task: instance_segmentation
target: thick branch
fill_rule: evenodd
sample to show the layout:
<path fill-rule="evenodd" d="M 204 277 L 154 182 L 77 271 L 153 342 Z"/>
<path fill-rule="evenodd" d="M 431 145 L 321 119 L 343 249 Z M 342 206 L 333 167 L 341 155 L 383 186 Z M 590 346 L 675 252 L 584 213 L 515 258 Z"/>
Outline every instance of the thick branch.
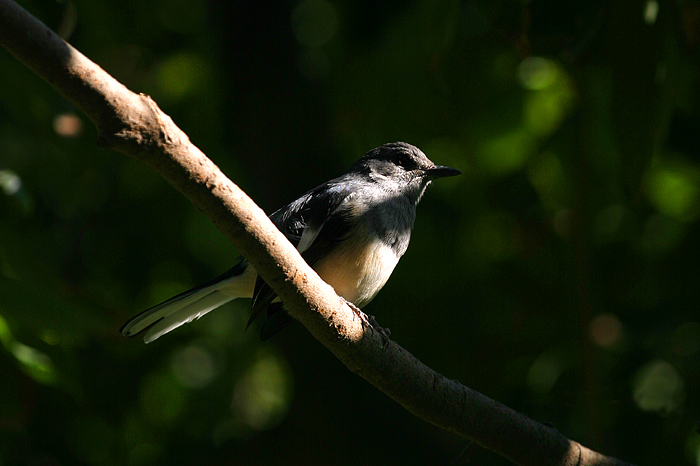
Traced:
<path fill-rule="evenodd" d="M 263 212 L 207 158 L 148 96 L 134 94 L 60 38 L 11 0 L 0 0 L 0 44 L 81 109 L 98 127 L 102 145 L 125 153 L 149 165 L 200 209 L 250 262 L 280 297 L 291 314 L 352 371 L 360 375 L 417 416 L 440 427 L 467 437 L 521 465 L 622 465 L 626 463 L 596 453 L 564 437 L 556 430 L 537 423 L 470 389 L 433 371 L 394 342 L 384 345 L 381 337 L 373 331 L 367 331 L 344 302 L 303 260 L 296 250 L 274 226 Z"/>

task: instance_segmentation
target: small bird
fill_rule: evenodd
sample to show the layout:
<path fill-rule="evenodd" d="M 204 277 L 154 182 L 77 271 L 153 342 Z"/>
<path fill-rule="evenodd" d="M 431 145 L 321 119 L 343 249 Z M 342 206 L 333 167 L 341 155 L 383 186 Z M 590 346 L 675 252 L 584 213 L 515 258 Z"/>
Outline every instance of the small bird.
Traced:
<path fill-rule="evenodd" d="M 297 249 L 308 264 L 342 297 L 358 309 L 370 302 L 385 284 L 408 246 L 416 214 L 416 207 L 427 187 L 434 179 L 459 175 L 459 170 L 434 164 L 416 146 L 396 141 L 371 150 L 350 167 L 348 172 L 309 191 L 293 202 L 270 215 L 270 219 Z M 210 282 L 180 294 L 145 311 L 129 320 L 120 330 L 124 336 L 133 336 L 147 329 L 143 340 L 148 343 L 173 330 L 202 316 L 236 298 L 253 298 L 252 313 L 246 328 L 265 310 L 267 317 L 261 328 L 260 339 L 266 340 L 294 321 L 283 309 L 280 300 L 244 258 L 234 266 Z"/>

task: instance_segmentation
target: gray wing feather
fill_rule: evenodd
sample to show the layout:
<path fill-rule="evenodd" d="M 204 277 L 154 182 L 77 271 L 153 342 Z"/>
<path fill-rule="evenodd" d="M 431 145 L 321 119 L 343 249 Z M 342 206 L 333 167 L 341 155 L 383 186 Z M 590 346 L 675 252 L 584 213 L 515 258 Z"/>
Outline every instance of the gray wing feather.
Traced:
<path fill-rule="evenodd" d="M 307 193 L 289 205 L 277 211 L 270 216 L 271 220 L 299 251 L 307 262 L 313 267 L 314 263 L 336 244 L 339 239 L 343 237 L 349 227 L 342 217 L 337 215 L 340 208 L 353 193 L 347 188 L 348 184 L 342 182 L 340 178 L 324 184 Z M 263 310 L 268 309 L 269 316 L 276 315 L 282 306 L 271 306 L 277 297 L 273 290 L 258 276 L 253 296 L 252 314 L 248 322 L 247 327 L 261 314 Z M 266 331 L 266 339 L 283 328 L 291 321 L 291 316 L 277 317 L 279 321 L 274 327 L 275 331 Z"/>

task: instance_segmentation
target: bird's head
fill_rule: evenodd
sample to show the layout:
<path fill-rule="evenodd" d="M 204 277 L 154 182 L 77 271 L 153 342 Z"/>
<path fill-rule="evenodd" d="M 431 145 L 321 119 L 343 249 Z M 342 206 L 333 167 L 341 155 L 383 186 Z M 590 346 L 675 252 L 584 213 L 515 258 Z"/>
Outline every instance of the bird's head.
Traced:
<path fill-rule="evenodd" d="M 453 176 L 461 174 L 459 170 L 444 166 L 439 166 L 432 162 L 421 150 L 414 146 L 403 142 L 396 142 L 383 145 L 371 150 L 355 163 L 353 169 L 392 190 L 398 190 L 410 195 L 415 193 L 416 197 L 415 202 L 419 200 L 428 184 L 434 179 Z"/>

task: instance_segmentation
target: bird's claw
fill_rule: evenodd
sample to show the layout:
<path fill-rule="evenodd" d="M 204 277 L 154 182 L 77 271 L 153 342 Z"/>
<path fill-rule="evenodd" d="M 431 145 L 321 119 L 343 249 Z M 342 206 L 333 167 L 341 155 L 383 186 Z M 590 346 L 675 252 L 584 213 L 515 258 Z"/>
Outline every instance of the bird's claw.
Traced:
<path fill-rule="evenodd" d="M 383 343 L 381 348 L 386 348 L 390 339 L 391 332 L 390 329 L 381 327 L 374 316 L 366 314 L 352 302 L 345 300 L 355 316 L 359 318 L 364 329 L 369 328 L 379 333 Z"/>

